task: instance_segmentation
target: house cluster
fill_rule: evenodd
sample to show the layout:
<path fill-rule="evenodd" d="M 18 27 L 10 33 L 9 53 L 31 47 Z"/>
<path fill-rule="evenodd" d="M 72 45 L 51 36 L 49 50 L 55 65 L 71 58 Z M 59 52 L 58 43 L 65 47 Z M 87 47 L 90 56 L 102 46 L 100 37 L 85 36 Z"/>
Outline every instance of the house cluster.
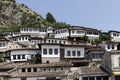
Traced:
<path fill-rule="evenodd" d="M 110 39 L 96 44 L 92 44 L 92 42 L 99 38 L 101 34 L 104 34 L 101 31 L 96 29 L 79 26 L 72 26 L 70 27 L 66 27 L 55 29 L 52 27 L 45 28 L 25 27 L 21 27 L 19 31 L 20 32 L 1 32 L 0 37 L 0 55 L 2 58 L 3 62 L 0 63 L 0 80 L 120 80 L 120 32 L 118 31 L 111 31 L 104 33 L 107 34 L 110 38 Z M 89 38 L 89 42 L 84 39 L 86 36 L 88 40 Z"/>

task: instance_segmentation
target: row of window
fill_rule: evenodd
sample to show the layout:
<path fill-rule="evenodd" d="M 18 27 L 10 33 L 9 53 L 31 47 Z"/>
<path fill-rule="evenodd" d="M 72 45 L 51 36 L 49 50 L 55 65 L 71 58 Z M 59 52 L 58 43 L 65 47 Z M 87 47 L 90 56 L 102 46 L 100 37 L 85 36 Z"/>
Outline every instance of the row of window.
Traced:
<path fill-rule="evenodd" d="M 61 45 L 61 43 L 65 44 L 66 42 L 67 41 L 62 41 L 58 40 L 60 41 L 54 40 L 48 40 L 47 44 L 48 43 L 60 43 Z M 33 40 L 30 42 L 35 44 L 40 43 L 44 43 L 46 41 L 42 40 L 44 41 L 40 40 Z"/>
<path fill-rule="evenodd" d="M 86 32 L 79 30 L 72 30 L 72 34 L 84 34 Z"/>
<path fill-rule="evenodd" d="M 25 59 L 25 55 L 13 55 L 13 59 L 15 60 L 16 59 Z"/>
<path fill-rule="evenodd" d="M 21 68 L 22 72 L 38 72 L 37 68 L 25 68 L 27 69 L 23 68 L 22 69 Z M 56 68 L 52 69 L 48 68 L 50 69 L 43 69 L 43 71 L 54 71 L 52 70 L 57 71 L 57 69 Z M 58 70 L 63 70 L 63 68 L 62 68 Z"/>
<path fill-rule="evenodd" d="M 58 49 L 57 48 L 53 49 L 52 48 L 46 49 L 48 48 L 43 48 L 43 54 L 45 55 L 50 54 L 48 55 L 53 55 L 54 52 L 54 55 L 58 55 Z M 49 51 L 49 52 L 48 53 L 48 51 Z"/>
<path fill-rule="evenodd" d="M 93 76 L 94 77 L 90 76 L 92 77 L 83 77 L 82 80 L 109 80 L 108 76 L 95 76 L 97 77 Z"/>
<path fill-rule="evenodd" d="M 5 42 L 0 42 L 0 47 L 5 47 L 6 46 Z"/>
<path fill-rule="evenodd" d="M 119 37 L 119 33 L 113 33 L 114 38 L 115 37 Z"/>
<path fill-rule="evenodd" d="M 16 40 L 23 41 L 28 40 L 28 37 L 20 37 L 16 38 L 13 38 L 14 41 L 18 41 Z"/>
<path fill-rule="evenodd" d="M 113 44 L 110 45 L 109 43 L 107 46 L 107 49 L 115 49 L 115 45 Z"/>
<path fill-rule="evenodd" d="M 66 30 L 58 30 L 54 32 L 56 33 L 54 34 L 58 34 L 65 33 L 68 31 Z"/>
<path fill-rule="evenodd" d="M 35 29 L 29 28 L 30 29 L 26 28 L 22 28 L 24 29 L 21 29 L 21 31 L 30 31 L 28 32 L 36 31 L 43 32 L 47 32 L 47 30 L 46 29 L 42 29 L 34 28 Z"/>
<path fill-rule="evenodd" d="M 67 51 L 67 55 L 65 55 L 69 57 L 72 56 L 81 56 L 81 51 Z"/>
<path fill-rule="evenodd" d="M 103 54 L 99 53 L 92 53 L 91 58 L 94 59 L 101 59 L 103 56 Z"/>
<path fill-rule="evenodd" d="M 99 35 L 99 32 L 93 32 L 89 31 L 88 33 L 87 31 L 87 34 L 92 35 L 92 34 L 95 35 Z"/>

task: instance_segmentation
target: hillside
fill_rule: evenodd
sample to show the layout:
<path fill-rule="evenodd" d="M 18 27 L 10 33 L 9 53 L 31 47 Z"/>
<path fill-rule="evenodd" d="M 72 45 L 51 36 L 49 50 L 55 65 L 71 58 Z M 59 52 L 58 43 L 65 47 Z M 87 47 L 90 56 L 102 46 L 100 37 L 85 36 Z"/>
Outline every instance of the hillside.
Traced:
<path fill-rule="evenodd" d="M 48 17 L 46 17 L 47 19 L 42 18 L 42 16 L 33 11 L 26 6 L 27 5 L 16 3 L 16 1 L 14 0 L 0 0 L 0 31 L 18 31 L 20 27 L 44 27 L 53 26 L 54 28 L 63 27 L 69 26 L 71 25 L 64 23 L 66 22 L 58 22 L 55 20 L 56 21 L 51 23 L 51 21 L 52 21 L 54 17 L 52 15 L 53 14 L 51 14 L 48 12 L 49 13 Z M 52 19 L 51 20 L 51 15 L 52 16 Z"/>
<path fill-rule="evenodd" d="M 0 1 L 0 30 L 10 31 L 14 31 L 15 29 L 15 31 L 20 27 L 26 27 L 30 26 L 34 27 L 32 26 L 37 27 L 45 27 L 44 25 L 50 24 L 46 21 L 46 20 L 42 18 L 43 17 L 39 15 L 33 11 L 23 4 L 19 4 L 14 1 L 16 0 L 4 0 Z"/>

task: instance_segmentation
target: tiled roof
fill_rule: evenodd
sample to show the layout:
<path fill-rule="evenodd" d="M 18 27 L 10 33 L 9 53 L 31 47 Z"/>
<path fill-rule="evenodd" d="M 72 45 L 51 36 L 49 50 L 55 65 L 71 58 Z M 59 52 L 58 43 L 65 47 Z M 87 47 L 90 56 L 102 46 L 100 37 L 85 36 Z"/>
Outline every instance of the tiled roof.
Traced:
<path fill-rule="evenodd" d="M 65 71 L 46 71 L 44 72 L 31 72 L 17 73 L 13 74 L 12 77 L 62 77 L 67 75 L 67 72 Z"/>
<path fill-rule="evenodd" d="M 114 32 L 119 33 L 120 33 L 120 31 L 110 30 L 108 33 Z"/>
<path fill-rule="evenodd" d="M 41 50 L 38 48 L 21 48 L 19 49 L 11 49 L 11 51 L 15 51 L 22 50 Z"/>
<path fill-rule="evenodd" d="M 10 76 L 8 73 L 4 72 L 0 72 L 0 76 Z"/>
<path fill-rule="evenodd" d="M 104 52 L 105 50 L 106 49 L 98 48 L 91 48 L 86 50 L 87 53 L 93 51 L 100 51 Z"/>
<path fill-rule="evenodd" d="M 102 68 L 94 66 L 90 66 L 92 67 L 80 67 L 79 70 L 79 74 L 82 75 L 96 75 L 100 74 L 105 75 L 103 74 L 107 75 Z"/>
<path fill-rule="evenodd" d="M 26 64 L 24 63 L 11 63 L 5 62 L 7 63 L 3 62 L 5 63 L 0 63 L 0 69 L 6 69 L 15 68 L 19 66 Z"/>
<path fill-rule="evenodd" d="M 21 68 L 28 68 L 33 67 L 31 68 L 36 67 L 44 68 L 55 67 L 69 67 L 74 66 L 70 63 L 66 62 L 58 62 L 60 63 L 55 63 L 43 64 L 29 64 L 18 67 Z"/>

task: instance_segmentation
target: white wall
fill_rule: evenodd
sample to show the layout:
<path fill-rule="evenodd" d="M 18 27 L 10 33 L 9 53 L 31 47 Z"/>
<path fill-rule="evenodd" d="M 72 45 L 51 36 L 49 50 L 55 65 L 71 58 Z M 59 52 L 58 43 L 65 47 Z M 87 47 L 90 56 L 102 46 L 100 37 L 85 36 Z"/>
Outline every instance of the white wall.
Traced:
<path fill-rule="evenodd" d="M 34 55 L 41 52 L 38 50 L 14 50 L 16 51 L 11 51 L 10 55 L 11 61 L 11 62 L 18 61 L 27 61 L 27 59 L 31 59 L 31 55 Z M 13 59 L 13 55 L 19 55 L 21 56 L 21 59 L 17 59 L 19 58 L 16 56 L 16 59 Z M 25 59 L 22 59 L 22 55 L 25 55 Z"/>
<path fill-rule="evenodd" d="M 65 53 L 64 57 L 67 58 L 84 58 L 85 52 L 85 48 L 83 47 L 65 47 Z M 80 56 L 75 55 L 77 56 L 67 56 L 67 51 L 71 51 L 71 55 L 72 55 L 72 51 L 76 51 L 76 55 L 78 50 L 79 52 L 80 50 L 81 54 Z"/>
<path fill-rule="evenodd" d="M 58 45 L 42 45 L 41 48 L 42 52 L 41 50 L 42 54 L 42 57 L 60 57 L 60 46 Z M 44 55 L 43 52 L 43 48 L 46 48 L 47 50 L 47 55 Z M 58 55 L 55 55 L 54 53 L 54 49 L 58 49 Z M 53 49 L 53 51 L 52 55 L 49 54 L 49 49 Z"/>
<path fill-rule="evenodd" d="M 59 29 L 54 31 L 54 34 L 55 38 L 67 38 L 69 35 L 69 30 L 66 28 L 62 29 Z M 62 30 L 66 30 L 66 32 L 65 33 L 61 33 Z M 56 34 L 57 31 L 61 32 L 58 34 Z"/>
<path fill-rule="evenodd" d="M 117 50 L 117 44 L 106 44 L 105 46 L 105 50 L 108 51 Z M 110 49 L 108 49 L 108 45 L 110 45 Z M 114 45 L 114 49 L 112 49 L 112 45 Z"/>
<path fill-rule="evenodd" d="M 85 31 L 83 30 L 71 30 L 70 32 L 71 36 L 76 36 L 81 37 L 85 35 Z M 77 31 L 82 31 L 84 33 L 77 33 Z M 74 33 L 71 32 L 75 31 L 74 32 Z"/>
<path fill-rule="evenodd" d="M 115 32 L 111 32 L 110 34 L 111 38 L 111 41 L 120 42 L 120 33 Z M 115 34 L 116 34 L 116 36 L 112 35 Z"/>

